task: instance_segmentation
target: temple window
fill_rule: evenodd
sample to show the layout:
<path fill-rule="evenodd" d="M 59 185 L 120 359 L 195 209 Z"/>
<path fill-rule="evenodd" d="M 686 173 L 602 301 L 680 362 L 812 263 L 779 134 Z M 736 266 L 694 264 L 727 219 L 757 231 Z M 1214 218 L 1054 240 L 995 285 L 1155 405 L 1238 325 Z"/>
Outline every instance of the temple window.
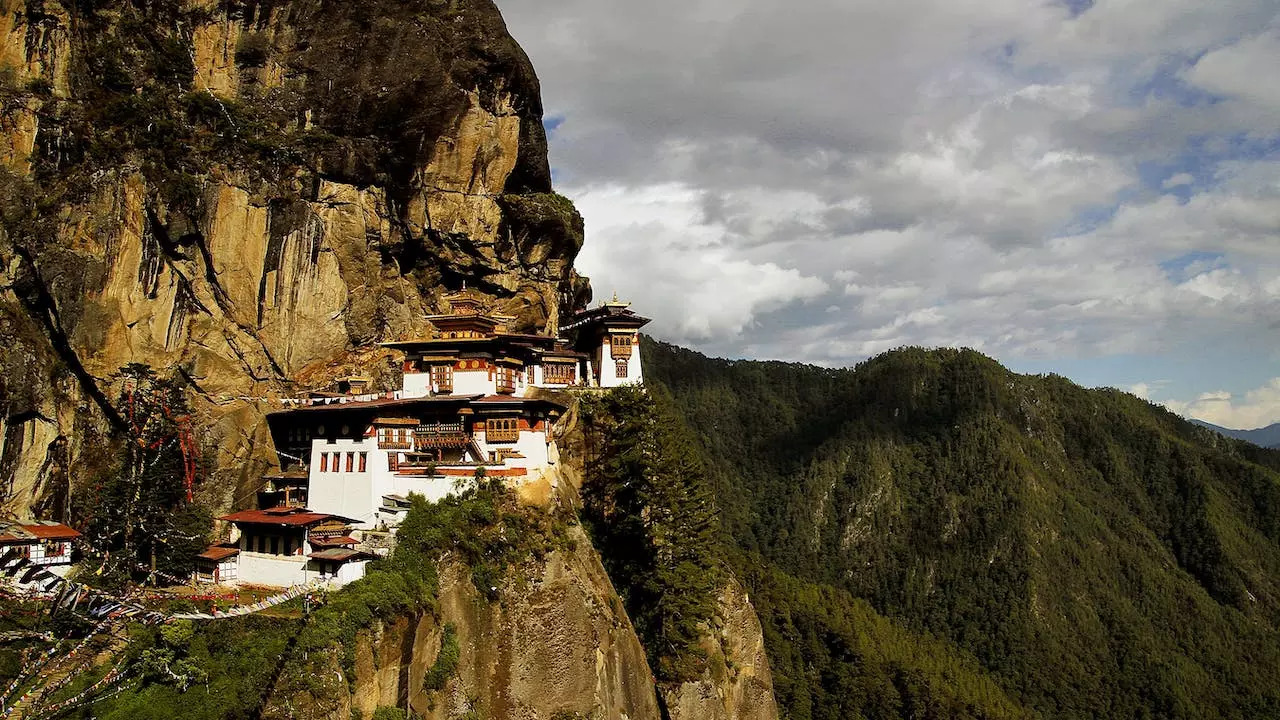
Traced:
<path fill-rule="evenodd" d="M 453 368 L 449 365 L 438 365 L 432 367 L 432 381 L 436 388 L 437 392 L 447 393 L 451 393 L 453 388 Z"/>
<path fill-rule="evenodd" d="M 354 452 L 347 452 L 346 455 L 345 471 L 349 473 L 354 471 Z"/>
<path fill-rule="evenodd" d="M 363 473 L 367 471 L 367 452 L 359 452 L 359 472 Z"/>
<path fill-rule="evenodd" d="M 566 363 L 550 363 L 545 365 L 543 370 L 544 376 L 544 382 L 551 384 L 573 384 L 576 380 L 576 369 L 575 365 Z"/>
<path fill-rule="evenodd" d="M 616 366 L 615 371 L 615 377 L 620 378 L 624 378 L 628 377 L 628 359 L 617 359 L 615 362 Z"/>
<path fill-rule="evenodd" d="M 320 453 L 320 463 L 319 472 L 328 472 L 328 453 Z"/>
<path fill-rule="evenodd" d="M 519 437 L 519 420 L 515 418 L 489 419 L 486 424 L 486 442 L 516 442 Z"/>
<path fill-rule="evenodd" d="M 632 335 L 619 335 L 615 334 L 610 336 L 611 354 L 612 358 L 627 358 L 631 356 L 632 352 Z"/>
<path fill-rule="evenodd" d="M 498 367 L 496 376 L 497 382 L 497 393 L 512 393 L 515 389 L 515 370 L 507 367 Z"/>

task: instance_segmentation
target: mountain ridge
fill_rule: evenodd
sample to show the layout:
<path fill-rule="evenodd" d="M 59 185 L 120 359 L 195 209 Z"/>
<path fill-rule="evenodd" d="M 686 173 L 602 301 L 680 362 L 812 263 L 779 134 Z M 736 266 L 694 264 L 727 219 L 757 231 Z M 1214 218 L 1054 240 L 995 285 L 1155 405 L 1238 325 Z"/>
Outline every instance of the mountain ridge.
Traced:
<path fill-rule="evenodd" d="M 1189 422 L 1216 432 L 1228 437 L 1249 442 L 1264 448 L 1275 449 L 1280 449 L 1280 422 L 1249 430 L 1236 429 L 1228 428 L 1194 418 L 1188 418 Z"/>
<path fill-rule="evenodd" d="M 754 596 L 774 596 L 770 573 L 782 572 L 825 592 L 848 592 L 900 628 L 941 638 L 959 655 L 975 657 L 985 677 L 1032 712 L 1047 717 L 1248 717 L 1280 713 L 1280 694 L 1264 678 L 1280 670 L 1280 585 L 1280 454 L 1209 432 L 1126 392 L 1084 389 L 1059 376 L 1021 376 L 970 350 L 904 348 L 841 370 L 774 362 L 722 361 L 654 341 L 645 345 L 647 379 L 669 395 L 700 444 L 713 476 L 729 542 L 746 555 L 737 572 L 756 581 Z M 835 717 L 861 710 L 837 699 L 856 690 L 833 626 L 820 624 L 810 633 L 787 624 L 801 607 L 761 605 L 780 703 L 792 717 Z"/>

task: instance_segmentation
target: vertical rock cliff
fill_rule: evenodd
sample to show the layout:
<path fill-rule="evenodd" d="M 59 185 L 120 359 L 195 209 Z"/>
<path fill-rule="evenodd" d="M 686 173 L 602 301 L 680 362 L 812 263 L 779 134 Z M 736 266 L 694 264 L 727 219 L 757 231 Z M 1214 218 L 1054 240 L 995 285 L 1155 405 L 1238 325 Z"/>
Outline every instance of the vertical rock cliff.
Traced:
<path fill-rule="evenodd" d="M 779 715 L 773 692 L 772 675 L 766 653 L 760 622 L 745 591 L 735 579 L 731 578 L 718 598 L 717 621 L 704 638 L 703 645 L 709 661 L 707 669 L 701 678 L 661 689 L 669 718 L 673 720 L 776 720 Z"/>
<path fill-rule="evenodd" d="M 602 720 L 659 720 L 658 702 L 644 652 L 587 538 L 578 530 L 573 549 L 559 550 L 515 570 L 491 598 L 478 593 L 465 567 L 447 565 L 441 577 L 438 615 L 380 624 L 358 637 L 353 692 L 337 668 L 319 693 L 287 683 L 275 690 L 264 715 L 270 718 L 304 717 L 349 720 L 355 712 L 368 719 L 378 707 L 407 707 L 424 718 L 439 720 L 469 716 L 512 719 L 595 718 Z M 424 688 L 424 679 L 438 660 L 446 624 L 455 634 L 459 658 L 455 669 L 439 689 Z"/>
<path fill-rule="evenodd" d="M 420 332 L 442 293 L 463 283 L 487 293 L 524 328 L 555 328 L 562 308 L 582 300 L 590 289 L 571 267 L 582 240 L 582 221 L 569 202 L 551 192 L 537 76 L 489 0 L 328 2 L 317 0 L 246 2 L 207 0 L 0 0 L 0 317 L 0 420 L 0 501 L 9 515 L 57 514 L 70 478 L 92 470 L 81 439 L 123 423 L 111 377 L 122 365 L 141 361 L 180 378 L 191 390 L 203 431 L 210 504 L 229 505 L 265 466 L 263 401 L 337 374 L 350 357 L 382 341 Z"/>

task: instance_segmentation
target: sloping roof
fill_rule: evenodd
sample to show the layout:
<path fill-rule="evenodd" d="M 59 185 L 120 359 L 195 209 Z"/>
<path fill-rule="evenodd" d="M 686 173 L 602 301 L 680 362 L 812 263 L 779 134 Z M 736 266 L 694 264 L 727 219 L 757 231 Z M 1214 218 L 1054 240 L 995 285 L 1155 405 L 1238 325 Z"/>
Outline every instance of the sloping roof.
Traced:
<path fill-rule="evenodd" d="M 319 523 L 328 520 L 336 520 L 347 523 L 357 523 L 357 520 L 327 513 L 317 513 L 305 508 L 285 508 L 281 507 L 267 510 L 245 510 L 220 517 L 219 519 L 233 523 L 278 525 L 282 526 L 303 527 Z"/>
<path fill-rule="evenodd" d="M 43 540 L 70 540 L 80 537 L 80 533 L 64 524 L 48 521 L 38 523 L 21 525 L 12 525 L 0 531 L 0 544 L 28 544 Z"/>
<path fill-rule="evenodd" d="M 359 401 L 303 406 L 269 413 L 269 416 L 280 416 L 298 413 L 306 413 L 339 412 L 364 409 L 379 408 L 404 408 L 421 405 L 456 403 L 464 403 L 482 396 L 480 393 L 469 395 L 448 395 L 428 396 L 409 398 L 386 398 L 368 401 Z"/>
<path fill-rule="evenodd" d="M 240 551 L 238 548 L 221 545 L 212 545 L 196 556 L 198 558 L 219 562 L 238 555 Z"/>
<path fill-rule="evenodd" d="M 309 554 L 308 557 L 313 559 L 342 562 L 354 559 L 365 559 L 372 558 L 372 555 L 363 552 L 345 548 L 330 548 Z"/>
<path fill-rule="evenodd" d="M 341 536 L 326 539 L 312 538 L 310 541 L 313 546 L 318 546 L 327 547 L 336 546 L 355 545 L 359 541 L 349 536 Z"/>

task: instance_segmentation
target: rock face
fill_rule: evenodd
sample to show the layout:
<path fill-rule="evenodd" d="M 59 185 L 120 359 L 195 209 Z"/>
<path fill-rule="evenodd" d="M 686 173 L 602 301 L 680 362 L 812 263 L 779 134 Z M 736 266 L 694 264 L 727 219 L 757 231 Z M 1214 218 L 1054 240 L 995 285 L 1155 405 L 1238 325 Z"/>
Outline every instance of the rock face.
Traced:
<path fill-rule="evenodd" d="M 356 650 L 354 692 L 349 692 L 338 668 L 330 678 L 316 679 L 326 687 L 319 693 L 279 687 L 267 704 L 266 717 L 348 720 L 358 712 L 367 719 L 379 706 L 408 707 L 424 718 L 490 717 L 517 720 L 550 720 L 554 718 L 598 718 L 602 720 L 659 720 L 658 704 L 645 653 L 587 537 L 575 527 L 572 548 L 549 553 L 542 561 L 530 561 L 509 575 L 493 600 L 478 593 L 466 568 L 447 564 L 441 577 L 438 618 L 404 619 L 361 633 Z M 440 690 L 424 689 L 422 681 L 440 653 L 444 625 L 454 626 L 460 655 L 456 670 Z"/>
<path fill-rule="evenodd" d="M 703 640 L 709 661 L 709 668 L 701 679 L 662 689 L 668 715 L 671 720 L 776 720 L 779 716 L 773 692 L 772 676 L 765 651 L 763 635 L 759 620 L 744 589 L 732 577 L 718 599 L 719 625 Z"/>
<path fill-rule="evenodd" d="M 582 221 L 570 203 L 551 192 L 537 78 L 490 0 L 369 0 L 364 2 L 163 0 L 74 3 L 57 0 L 0 0 L 0 311 L 3 315 L 0 394 L 0 511 L 22 517 L 49 515 L 65 502 L 67 477 L 85 475 L 92 465 L 75 440 L 121 425 L 111 376 L 127 363 L 145 362 L 188 383 L 204 441 L 207 502 L 224 507 L 251 488 L 269 460 L 262 418 L 274 399 L 353 368 L 352 356 L 383 341 L 421 332 L 443 293 L 464 283 L 486 293 L 524 329 L 555 329 L 562 308 L 583 301 L 590 289 L 571 267 L 582 241 Z"/>

